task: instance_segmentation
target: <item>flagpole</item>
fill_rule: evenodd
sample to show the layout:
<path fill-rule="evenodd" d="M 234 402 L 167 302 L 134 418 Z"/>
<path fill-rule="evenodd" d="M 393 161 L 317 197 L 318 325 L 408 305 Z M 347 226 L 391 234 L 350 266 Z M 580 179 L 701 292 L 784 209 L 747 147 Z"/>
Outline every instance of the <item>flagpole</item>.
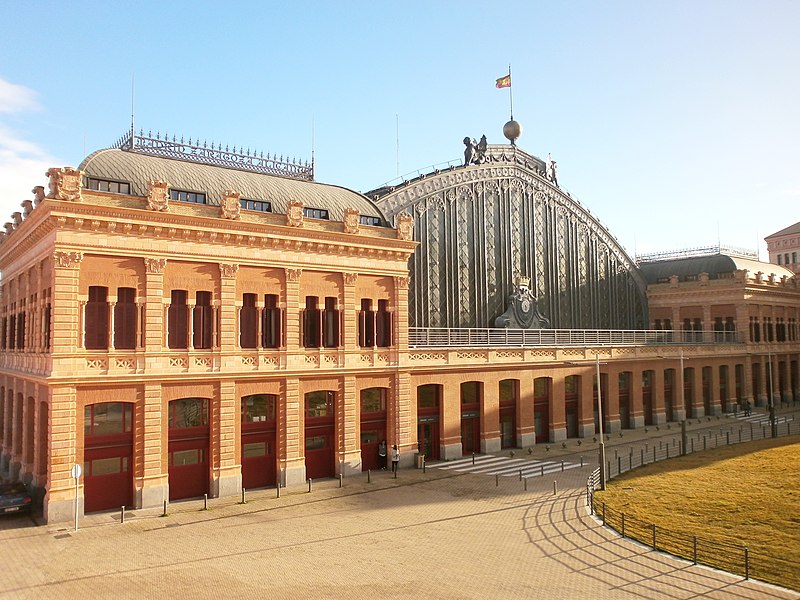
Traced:
<path fill-rule="evenodd" d="M 513 88 L 511 77 L 511 65 L 509 62 L 508 78 L 509 76 L 509 85 L 510 107 L 510 116 L 511 116 L 510 120 L 512 121 L 514 120 L 513 115 L 513 101 L 512 86 Z"/>

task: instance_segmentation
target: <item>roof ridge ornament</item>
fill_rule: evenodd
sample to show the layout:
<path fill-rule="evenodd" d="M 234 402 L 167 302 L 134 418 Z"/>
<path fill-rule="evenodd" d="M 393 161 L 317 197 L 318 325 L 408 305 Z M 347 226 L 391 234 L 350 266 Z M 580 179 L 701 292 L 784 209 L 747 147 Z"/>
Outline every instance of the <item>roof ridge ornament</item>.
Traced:
<path fill-rule="evenodd" d="M 179 142 L 174 134 L 171 140 L 166 132 L 162 138 L 159 130 L 154 137 L 151 129 L 146 136 L 141 128 L 139 134 L 135 137 L 129 131 L 110 147 L 125 151 L 222 167 L 306 181 L 314 181 L 313 162 L 309 165 L 298 160 L 267 154 L 253 150 L 233 147 L 232 151 L 226 146 L 212 142 L 209 148 L 205 142 L 201 145 L 199 138 L 194 140 L 190 137 L 187 143 L 182 136 Z"/>

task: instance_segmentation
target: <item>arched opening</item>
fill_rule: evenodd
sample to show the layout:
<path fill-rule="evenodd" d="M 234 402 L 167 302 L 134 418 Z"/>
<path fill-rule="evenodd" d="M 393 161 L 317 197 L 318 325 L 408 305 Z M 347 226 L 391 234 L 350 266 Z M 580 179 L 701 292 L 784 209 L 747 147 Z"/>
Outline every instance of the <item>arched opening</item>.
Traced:
<path fill-rule="evenodd" d="M 580 376 L 576 375 L 570 375 L 565 377 L 565 416 L 567 433 L 566 434 L 568 438 L 575 438 L 579 437 L 579 415 L 580 393 Z"/>
<path fill-rule="evenodd" d="M 480 452 L 480 406 L 482 398 L 483 384 L 477 381 L 463 382 L 460 387 L 461 409 L 461 433 L 462 455 L 468 455 Z"/>
<path fill-rule="evenodd" d="M 516 421 L 517 407 L 519 395 L 519 380 L 515 379 L 507 379 L 499 382 L 500 435 L 501 449 L 516 447 L 516 433 L 517 425 Z"/>
<path fill-rule="evenodd" d="M 419 452 L 425 456 L 426 460 L 438 460 L 440 456 L 440 418 L 441 396 L 441 385 L 435 384 L 428 384 L 417 387 L 418 429 L 418 436 Z"/>
<path fill-rule="evenodd" d="M 209 492 L 209 400 L 205 398 L 183 398 L 169 402 L 168 409 L 169 442 L 168 447 L 169 493 L 170 500 L 174 500 L 201 496 Z"/>
<path fill-rule="evenodd" d="M 335 476 L 335 452 L 336 448 L 335 427 L 335 408 L 336 392 L 328 390 L 329 391 L 316 391 L 305 394 L 305 454 L 306 476 L 311 479 L 330 477 Z"/>
<path fill-rule="evenodd" d="M 550 403 L 551 381 L 550 377 L 541 377 L 534 379 L 534 415 L 535 439 L 536 443 L 545 443 L 549 441 L 550 430 L 549 411 Z"/>
<path fill-rule="evenodd" d="M 388 388 L 374 387 L 361 390 L 360 397 L 360 441 L 362 465 L 362 470 L 375 470 L 386 466 L 385 462 L 388 458 L 384 459 L 384 464 L 380 463 L 378 452 L 380 441 L 386 441 L 386 406 L 388 394 Z M 387 451 L 386 458 L 388 455 L 388 446 Z"/>
<path fill-rule="evenodd" d="M 133 427 L 133 407 L 132 403 L 109 402 L 89 405 L 84 408 L 84 465 L 83 469 L 85 490 L 85 513 L 113 509 L 132 505 Z M 44 411 L 44 423 L 46 427 L 46 411 Z"/>
<path fill-rule="evenodd" d="M 276 408 L 278 396 L 270 394 L 257 394 L 241 397 L 241 449 L 242 471 L 242 486 L 247 489 L 259 488 L 276 485 Z"/>

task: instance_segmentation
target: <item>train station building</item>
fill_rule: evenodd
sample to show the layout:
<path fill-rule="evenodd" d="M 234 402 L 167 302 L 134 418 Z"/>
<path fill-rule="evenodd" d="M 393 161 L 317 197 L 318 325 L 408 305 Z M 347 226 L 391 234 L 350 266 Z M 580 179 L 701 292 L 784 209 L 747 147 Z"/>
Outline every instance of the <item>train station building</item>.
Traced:
<path fill-rule="evenodd" d="M 722 413 L 745 401 L 760 405 L 800 400 L 798 320 L 800 309 L 799 279 L 786 266 L 761 262 L 753 254 L 721 248 L 632 259 L 591 212 L 559 187 L 553 166 L 512 144 L 470 144 L 463 163 L 363 194 L 315 181 L 311 165 L 131 132 L 112 147 L 93 152 L 76 167 L 51 168 L 0 233 L 0 477 L 22 480 L 39 494 L 48 523 L 74 518 L 73 465 L 82 465 L 79 512 L 162 506 L 162 502 L 201 496 L 234 496 L 244 488 L 286 486 L 378 468 L 378 443 L 397 444 L 404 467 L 413 465 L 418 452 L 433 461 L 597 436 L 599 384 L 605 430 L 613 432 Z"/>

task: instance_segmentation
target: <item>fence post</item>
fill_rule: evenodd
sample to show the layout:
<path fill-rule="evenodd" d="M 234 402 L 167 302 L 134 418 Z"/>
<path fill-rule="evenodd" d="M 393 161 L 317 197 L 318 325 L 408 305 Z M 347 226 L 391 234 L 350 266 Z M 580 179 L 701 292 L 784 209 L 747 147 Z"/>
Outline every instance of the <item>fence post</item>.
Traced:
<path fill-rule="evenodd" d="M 564 462 L 562 459 L 561 464 L 561 470 L 563 473 L 564 469 Z"/>
<path fill-rule="evenodd" d="M 246 504 L 246 490 L 243 486 L 242 491 L 242 495 L 241 504 Z"/>
<path fill-rule="evenodd" d="M 654 463 L 657 462 L 657 457 L 656 448 L 654 445 L 653 450 L 653 461 Z"/>
<path fill-rule="evenodd" d="M 584 458 L 582 455 L 580 458 L 580 467 L 583 468 L 584 466 Z M 788 423 L 787 424 L 788 426 Z"/>
<path fill-rule="evenodd" d="M 730 445 L 730 431 L 726 432 L 726 445 Z"/>
<path fill-rule="evenodd" d="M 542 466 L 540 466 L 540 476 L 542 476 L 543 478 L 544 472 L 544 467 Z"/>
<path fill-rule="evenodd" d="M 475 454 L 473 451 L 472 456 L 472 465 L 476 464 L 475 463 Z"/>
<path fill-rule="evenodd" d="M 519 481 L 522 481 L 523 478 L 522 473 L 522 469 L 520 469 L 519 472 Z"/>
<path fill-rule="evenodd" d="M 371 470 L 367 470 L 367 482 L 370 483 L 371 483 Z"/>
<path fill-rule="evenodd" d="M 125 505 L 121 506 L 121 512 L 120 523 L 124 523 L 125 521 Z"/>
<path fill-rule="evenodd" d="M 343 474 L 340 473 L 339 476 L 339 488 L 342 488 L 343 486 Z"/>
<path fill-rule="evenodd" d="M 738 436 L 740 444 L 742 441 L 742 429 L 743 428 L 739 427 Z"/>
<path fill-rule="evenodd" d="M 645 451 L 643 447 L 641 450 L 641 460 L 640 458 L 641 465 L 644 465 L 644 455 Z"/>
<path fill-rule="evenodd" d="M 557 481 L 553 481 L 553 494 L 556 495 L 557 493 Z"/>
<path fill-rule="evenodd" d="M 703 449 L 706 450 L 707 448 L 707 439 L 705 435 L 703 437 Z"/>
<path fill-rule="evenodd" d="M 208 494 L 204 494 L 204 506 L 203 510 L 208 510 Z"/>
<path fill-rule="evenodd" d="M 749 557 L 748 548 L 746 547 L 744 548 L 745 570 L 745 579 L 749 579 Z"/>
<path fill-rule="evenodd" d="M 312 484 L 313 486 L 312 480 L 310 477 L 308 480 L 308 493 L 311 493 L 312 491 Z"/>
<path fill-rule="evenodd" d="M 697 537 L 693 535 L 693 562 L 696 566 L 697 562 Z"/>
<path fill-rule="evenodd" d="M 280 498 L 280 491 L 281 487 L 280 482 L 279 480 L 276 484 L 276 498 Z"/>
<path fill-rule="evenodd" d="M 653 550 L 657 550 L 656 539 L 656 525 L 652 523 L 652 546 Z"/>
<path fill-rule="evenodd" d="M 603 502 L 602 507 L 602 520 L 604 527 L 606 524 L 606 506 L 605 502 Z"/>
<path fill-rule="evenodd" d="M 625 537 L 625 515 L 624 511 L 621 515 L 621 534 L 624 539 Z"/>
<path fill-rule="evenodd" d="M 499 486 L 499 474 L 496 474 L 496 487 Z"/>
<path fill-rule="evenodd" d="M 524 485 L 524 491 L 527 491 L 527 477 L 523 479 Z"/>

